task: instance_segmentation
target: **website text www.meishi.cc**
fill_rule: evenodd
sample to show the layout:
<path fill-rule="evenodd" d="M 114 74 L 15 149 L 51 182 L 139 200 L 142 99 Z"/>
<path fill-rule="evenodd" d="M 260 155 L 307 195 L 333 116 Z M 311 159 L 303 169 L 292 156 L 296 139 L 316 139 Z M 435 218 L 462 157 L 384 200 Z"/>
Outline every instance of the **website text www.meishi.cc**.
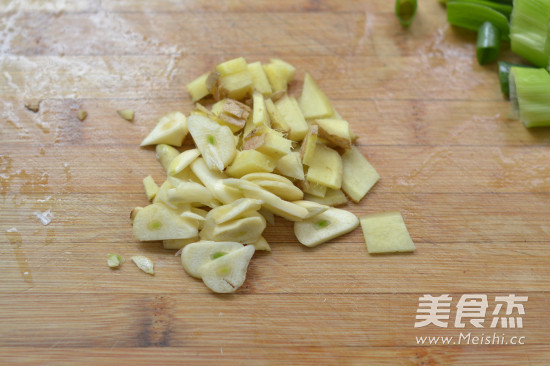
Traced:
<path fill-rule="evenodd" d="M 508 336 L 504 333 L 495 333 L 488 335 L 483 334 L 477 335 L 473 335 L 471 332 L 467 333 L 460 332 L 457 336 L 416 336 L 416 341 L 417 345 L 524 345 L 526 341 L 526 336 Z"/>

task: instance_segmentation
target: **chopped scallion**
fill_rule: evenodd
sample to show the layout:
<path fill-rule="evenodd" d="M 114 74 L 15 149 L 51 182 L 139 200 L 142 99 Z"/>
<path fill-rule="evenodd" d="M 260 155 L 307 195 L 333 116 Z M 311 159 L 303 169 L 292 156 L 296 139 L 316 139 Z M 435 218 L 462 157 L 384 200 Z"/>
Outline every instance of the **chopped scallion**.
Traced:
<path fill-rule="evenodd" d="M 412 22 L 416 14 L 417 8 L 417 0 L 396 0 L 395 5 L 395 13 L 398 19 L 403 26 L 409 26 Z"/>
<path fill-rule="evenodd" d="M 533 68 L 515 67 L 511 67 L 509 78 L 511 109 L 511 115 L 518 118 L 527 128 L 536 127 L 550 126 L 550 103 L 547 102 L 550 100 L 550 75 L 547 70 L 540 68 Z"/>
<path fill-rule="evenodd" d="M 509 19 L 511 15 L 513 8 L 510 2 L 510 5 L 501 3 L 497 1 L 491 0 L 452 0 L 452 2 L 470 3 L 475 4 L 476 4 L 488 7 L 501 13 L 507 17 Z"/>
<path fill-rule="evenodd" d="M 511 50 L 536 66 L 541 67 L 547 67 L 549 63 L 550 49 L 549 31 L 550 13 L 550 1 L 544 0 L 516 0 L 515 2 L 510 24 Z"/>
<path fill-rule="evenodd" d="M 498 72 L 501 89 L 502 93 L 506 96 L 509 96 L 509 76 L 510 70 L 512 66 L 521 67 L 529 67 L 531 66 L 524 65 L 514 64 L 503 61 L 499 61 L 498 64 Z"/>
<path fill-rule="evenodd" d="M 477 59 L 480 65 L 484 65 L 492 62 L 497 59 L 500 48 L 500 33 L 499 29 L 489 22 L 484 22 L 480 27 L 478 31 L 477 38 L 477 44 L 476 51 Z"/>
<path fill-rule="evenodd" d="M 481 25 L 485 22 L 489 22 L 499 29 L 502 40 L 509 41 L 509 35 L 510 31 L 509 27 L 508 20 L 503 14 L 487 6 L 474 3 L 458 1 L 450 1 L 447 5 L 447 18 L 449 23 L 456 26 L 476 31 L 478 31 Z"/>

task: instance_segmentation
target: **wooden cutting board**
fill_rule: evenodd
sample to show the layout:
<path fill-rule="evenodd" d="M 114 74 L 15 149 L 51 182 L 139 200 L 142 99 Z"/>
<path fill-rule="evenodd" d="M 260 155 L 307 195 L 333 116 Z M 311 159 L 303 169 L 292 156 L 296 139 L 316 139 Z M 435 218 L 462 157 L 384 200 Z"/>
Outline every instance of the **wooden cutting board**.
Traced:
<path fill-rule="evenodd" d="M 550 133 L 547 129 L 527 130 L 518 122 L 507 119 L 508 103 L 500 94 L 495 65 L 480 67 L 475 60 L 475 34 L 447 26 L 445 9 L 434 0 L 421 1 L 416 19 L 409 29 L 402 29 L 393 15 L 393 1 L 309 1 L 305 0 L 196 2 L 118 0 L 38 1 L 0 1 L 1 20 L 0 97 L 0 262 L 3 272 L 0 288 L 0 363 L 91 365 L 182 364 L 525 365 L 550 365 L 550 254 Z M 251 61 L 280 57 L 298 69 L 291 91 L 298 96 L 305 71 L 309 71 L 359 136 L 358 146 L 381 175 L 381 180 L 360 204 L 349 204 L 346 208 L 358 215 L 399 209 L 418 250 L 413 254 L 372 256 L 367 253 L 360 229 L 312 250 L 297 243 L 291 224 L 280 218 L 265 231 L 273 252 L 254 255 L 245 284 L 235 295 L 216 295 L 185 273 L 173 251 L 164 251 L 158 243 L 142 244 L 133 240 L 129 218 L 130 209 L 147 203 L 140 180 L 150 174 L 159 182 L 164 175 L 152 149 L 139 148 L 139 143 L 161 115 L 175 109 L 188 113 L 193 105 L 183 85 L 220 62 L 240 55 Z M 414 328 L 420 296 L 451 296 L 447 328 L 432 324 Z M 499 296 L 529 297 L 524 304 L 523 328 L 490 327 Z M 469 294 L 488 298 L 483 328 L 456 326 L 457 304 Z M 143 253 L 155 261 L 156 275 L 145 275 L 129 261 L 116 271 L 107 268 L 105 254 L 113 252 L 129 257 Z M 507 344 L 473 344 L 481 335 L 502 337 Z M 134 108 L 136 119 L 132 124 L 117 116 L 116 109 Z M 454 336 L 450 344 L 431 344 L 420 337 Z M 45 227 L 36 215 L 50 212 L 52 221 Z M 90 114 L 82 123 L 76 116 L 81 108 Z M 504 44 L 503 59 L 517 60 Z M 39 102 L 36 113 L 24 107 Z"/>

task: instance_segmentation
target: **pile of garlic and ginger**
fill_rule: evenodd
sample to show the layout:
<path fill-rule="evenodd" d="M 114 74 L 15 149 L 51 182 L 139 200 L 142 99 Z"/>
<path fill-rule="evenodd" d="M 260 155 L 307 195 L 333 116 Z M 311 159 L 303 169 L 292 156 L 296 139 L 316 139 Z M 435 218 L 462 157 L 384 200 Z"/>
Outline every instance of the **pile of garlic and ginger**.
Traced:
<path fill-rule="evenodd" d="M 274 223 L 274 214 L 294 222 L 294 232 L 298 241 L 305 246 L 313 247 L 354 230 L 360 224 L 357 216 L 345 210 L 333 207 L 347 203 L 349 198 L 354 202 L 360 202 L 379 179 L 379 175 L 354 144 L 357 137 L 352 131 L 348 122 L 341 117 L 309 73 L 305 74 L 302 91 L 299 101 L 287 92 L 289 82 L 293 80 L 296 68 L 281 59 L 271 59 L 268 64 L 250 63 L 241 57 L 223 63 L 186 85 L 196 107 L 186 117 L 181 111 L 164 115 L 140 146 L 156 145 L 156 154 L 167 175 L 166 179 L 159 187 L 150 175 L 143 180 L 147 197 L 152 203 L 145 207 L 136 207 L 131 214 L 134 236 L 141 241 L 162 241 L 166 249 L 180 249 L 182 265 L 187 273 L 202 280 L 207 287 L 218 293 L 234 292 L 244 283 L 249 263 L 256 250 L 270 251 L 270 245 L 262 235 L 267 223 Z M 385 232 L 394 232 L 390 226 L 376 222 L 370 227 L 382 247 L 379 251 L 406 251 L 415 250 L 404 224 L 400 229 L 400 247 L 393 250 Z M 195 147 L 180 152 L 186 134 L 191 134 Z M 210 96 L 210 107 L 197 102 Z M 389 225 L 400 224 L 399 220 L 390 220 Z"/>

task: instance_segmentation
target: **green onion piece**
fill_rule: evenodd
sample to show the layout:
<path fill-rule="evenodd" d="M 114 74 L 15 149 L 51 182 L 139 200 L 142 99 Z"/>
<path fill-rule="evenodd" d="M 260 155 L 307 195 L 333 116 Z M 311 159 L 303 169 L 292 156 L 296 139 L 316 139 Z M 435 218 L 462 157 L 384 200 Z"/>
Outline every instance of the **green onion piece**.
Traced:
<path fill-rule="evenodd" d="M 511 117 L 518 118 L 527 128 L 536 127 L 550 126 L 550 89 L 550 75 L 545 69 L 539 68 L 530 68 L 518 67 L 512 66 L 510 72 L 509 77 L 511 109 Z"/>
<path fill-rule="evenodd" d="M 479 27 L 485 22 L 489 22 L 499 29 L 502 40 L 509 41 L 509 25 L 506 16 L 495 10 L 483 5 L 472 3 L 457 1 L 450 1 L 447 5 L 447 19 L 450 24 L 460 27 L 476 31 L 478 31 Z"/>
<path fill-rule="evenodd" d="M 515 53 L 521 56 L 538 67 L 547 67 L 549 63 L 550 49 L 549 41 L 550 1 L 546 0 L 516 0 L 513 11 L 510 28 L 511 50 Z"/>
<path fill-rule="evenodd" d="M 515 66 L 518 67 L 531 67 L 531 66 L 515 64 L 506 62 L 504 61 L 499 61 L 498 64 L 498 72 L 501 89 L 502 93 L 506 96 L 509 96 L 509 75 L 511 67 Z"/>
<path fill-rule="evenodd" d="M 417 8 L 417 0 L 396 0 L 395 5 L 395 12 L 396 16 L 402 25 L 406 27 L 411 24 L 416 14 Z"/>
<path fill-rule="evenodd" d="M 513 8 L 511 5 L 504 4 L 491 0 L 452 0 L 452 2 L 456 2 L 476 4 L 488 7 L 501 13 L 507 17 L 509 19 L 511 15 Z"/>
<path fill-rule="evenodd" d="M 489 22 L 484 22 L 480 27 L 478 31 L 477 38 L 477 44 L 476 51 L 477 59 L 480 65 L 484 65 L 492 62 L 496 60 L 498 56 L 500 47 L 500 33 L 499 29 Z"/>
<path fill-rule="evenodd" d="M 514 0 L 489 0 L 485 1 L 481 0 L 480 1 L 472 0 L 467 2 L 481 2 L 494 4 L 491 6 L 489 6 L 490 8 L 496 5 L 496 6 L 501 5 L 506 5 L 510 6 L 510 10 L 513 10 L 511 9 L 514 5 Z M 440 4 L 447 5 L 447 3 L 452 0 L 438 0 Z"/>

